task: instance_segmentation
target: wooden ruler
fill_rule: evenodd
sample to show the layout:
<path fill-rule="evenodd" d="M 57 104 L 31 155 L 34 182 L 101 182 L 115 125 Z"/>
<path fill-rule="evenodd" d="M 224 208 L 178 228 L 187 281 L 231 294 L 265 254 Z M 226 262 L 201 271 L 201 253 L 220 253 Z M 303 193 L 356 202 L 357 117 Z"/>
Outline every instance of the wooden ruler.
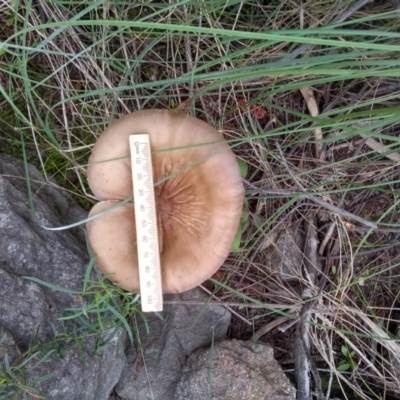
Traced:
<path fill-rule="evenodd" d="M 138 134 L 129 136 L 130 144 L 131 158 L 134 202 L 136 225 L 138 258 L 140 283 L 141 305 L 143 312 L 149 312 L 162 311 L 163 307 L 161 272 L 156 210 L 152 165 L 150 142 L 148 134 Z"/>

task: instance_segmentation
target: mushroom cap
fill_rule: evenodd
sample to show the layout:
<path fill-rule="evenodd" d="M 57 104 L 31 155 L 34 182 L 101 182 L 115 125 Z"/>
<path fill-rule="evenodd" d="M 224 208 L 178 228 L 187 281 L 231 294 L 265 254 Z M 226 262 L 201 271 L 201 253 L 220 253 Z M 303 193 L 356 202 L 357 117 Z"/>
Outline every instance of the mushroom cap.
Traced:
<path fill-rule="evenodd" d="M 175 293 L 191 289 L 212 276 L 228 256 L 240 219 L 244 195 L 244 191 L 240 174 L 234 155 L 220 134 L 207 123 L 185 114 L 173 113 L 166 110 L 144 110 L 127 115 L 112 123 L 98 139 L 93 148 L 87 171 L 89 186 L 98 199 L 102 201 L 93 207 L 89 215 L 95 215 L 115 205 L 115 200 L 123 200 L 132 196 L 133 189 L 129 142 L 129 135 L 148 132 L 150 138 L 156 201 L 163 293 Z M 89 240 L 93 250 L 97 255 L 98 268 L 104 273 L 114 273 L 109 278 L 127 291 L 139 291 L 139 284 L 134 207 L 132 202 L 105 213 L 87 224 Z"/>

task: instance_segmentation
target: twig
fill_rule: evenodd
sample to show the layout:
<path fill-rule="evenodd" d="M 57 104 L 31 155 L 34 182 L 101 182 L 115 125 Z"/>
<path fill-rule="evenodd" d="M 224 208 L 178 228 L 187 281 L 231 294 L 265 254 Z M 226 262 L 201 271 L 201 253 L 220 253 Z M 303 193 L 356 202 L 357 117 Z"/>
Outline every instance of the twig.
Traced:
<path fill-rule="evenodd" d="M 304 275 L 311 287 L 315 285 L 316 279 L 320 272 L 319 267 L 318 269 L 317 250 L 318 240 L 317 235 L 317 231 L 315 227 L 315 212 L 311 212 L 306 215 L 307 219 L 304 224 L 305 224 L 306 236 L 305 246 L 303 254 Z"/>
<path fill-rule="evenodd" d="M 318 400 L 323 400 L 322 383 L 318 370 L 310 354 L 309 349 L 310 345 L 309 338 L 309 325 L 306 319 L 310 312 L 311 306 L 313 302 L 309 302 L 304 305 L 300 315 L 296 330 L 295 343 L 296 352 L 295 357 L 295 371 L 297 386 L 297 399 L 302 400 L 312 400 L 311 391 L 310 370 L 315 382 L 315 386 Z"/>
<path fill-rule="evenodd" d="M 256 308 L 272 310 L 274 309 L 281 310 L 290 310 L 292 311 L 301 308 L 302 304 L 272 304 L 268 303 L 260 304 L 249 303 L 235 302 L 230 302 L 218 300 L 218 301 L 182 300 L 164 300 L 164 304 L 193 306 L 216 305 L 235 307 Z M 209 294 L 212 292 L 205 290 Z M 201 288 L 204 290 L 204 288 L 201 284 Z"/>
<path fill-rule="evenodd" d="M 359 135 L 364 139 L 360 144 L 354 153 L 352 157 L 356 158 L 364 145 L 366 145 L 371 149 L 383 155 L 387 158 L 395 162 L 400 162 L 400 152 L 395 152 L 390 148 L 398 143 L 394 143 L 389 145 L 383 145 L 374 139 L 359 130 L 368 126 L 371 125 L 371 121 L 364 121 L 353 124 L 351 127 L 351 129 L 357 130 Z M 343 130 L 337 131 L 333 134 L 329 135 L 331 137 L 335 137 L 347 132 L 348 131 L 345 127 Z"/>
<path fill-rule="evenodd" d="M 325 330 L 325 332 L 324 339 L 320 338 L 319 341 L 319 346 L 320 352 L 325 360 L 330 360 L 326 363 L 329 367 L 329 368 L 326 372 L 330 373 L 329 374 L 329 378 L 326 390 L 325 397 L 326 399 L 330 399 L 330 395 L 334 378 L 334 370 L 332 366 L 334 365 L 333 356 L 332 343 L 329 339 L 329 336 Z M 322 340 L 326 341 L 329 352 L 326 351 L 326 348 Z"/>
<path fill-rule="evenodd" d="M 242 177 L 243 182 L 247 184 L 248 186 L 256 191 L 256 193 L 270 195 L 288 196 L 291 195 L 300 195 L 304 194 L 303 192 L 296 190 L 276 189 L 261 189 L 247 180 L 243 178 Z"/>
<path fill-rule="evenodd" d="M 392 150 L 390 145 L 385 146 L 380 143 L 374 139 L 369 137 L 361 133 L 360 135 L 364 138 L 365 142 L 361 143 L 366 145 L 371 149 L 375 151 L 380 154 L 382 154 L 387 158 L 393 161 L 398 162 L 400 161 L 400 153 L 396 152 L 392 152 L 390 153 L 388 152 Z"/>
<path fill-rule="evenodd" d="M 327 244 L 330 239 L 331 238 L 336 227 L 336 223 L 335 222 L 331 222 L 329 225 L 328 229 L 321 245 L 318 252 L 320 256 L 322 256 L 325 250 Z"/>
<path fill-rule="evenodd" d="M 317 301 L 312 290 L 316 287 L 317 274 L 320 272 L 317 266 L 317 232 L 314 225 L 315 212 L 307 213 L 308 219 L 305 223 L 307 233 L 303 258 L 304 276 L 306 282 L 308 282 L 308 286 L 303 291 L 302 297 L 306 302 L 302 307 L 296 328 L 295 345 L 295 363 L 297 387 L 297 398 L 301 400 L 312 400 L 311 389 L 310 370 L 314 378 L 318 400 L 323 398 L 321 386 L 321 380 L 317 369 L 309 351 L 310 345 L 309 325 L 307 322 L 311 313 L 311 309 Z"/>
<path fill-rule="evenodd" d="M 305 321 L 309 311 L 314 301 L 311 301 L 303 305 L 296 328 L 295 341 L 295 374 L 297 386 L 297 399 L 302 400 L 311 400 L 311 380 L 310 382 L 311 358 L 309 355 L 309 333 L 308 335 L 309 326 Z"/>
<path fill-rule="evenodd" d="M 286 317 L 280 317 L 276 319 L 258 329 L 249 340 L 251 342 L 256 343 L 261 337 L 265 335 L 278 326 L 286 322 L 289 319 Z"/>
<path fill-rule="evenodd" d="M 300 88 L 300 91 L 303 96 L 305 100 L 311 116 L 316 118 L 319 114 L 318 106 L 315 97 L 311 88 L 307 86 L 307 87 Z M 314 140 L 316 141 L 315 146 L 315 154 L 317 159 L 322 160 L 325 156 L 323 150 L 323 146 L 317 142 L 323 140 L 322 131 L 321 127 L 314 130 Z"/>
<path fill-rule="evenodd" d="M 387 228 L 379 227 L 374 230 L 375 232 L 388 233 L 395 233 L 400 234 L 400 227 L 398 228 Z M 357 226 L 353 225 L 352 230 L 356 232 L 360 232 L 361 233 L 369 231 L 370 230 L 366 227 Z M 349 224 L 348 223 L 344 223 L 345 226 Z"/>
<path fill-rule="evenodd" d="M 333 21 L 334 24 L 337 23 L 343 22 L 344 21 L 357 11 L 371 1 L 369 0 L 359 0 L 357 3 L 352 6 L 340 16 Z"/>

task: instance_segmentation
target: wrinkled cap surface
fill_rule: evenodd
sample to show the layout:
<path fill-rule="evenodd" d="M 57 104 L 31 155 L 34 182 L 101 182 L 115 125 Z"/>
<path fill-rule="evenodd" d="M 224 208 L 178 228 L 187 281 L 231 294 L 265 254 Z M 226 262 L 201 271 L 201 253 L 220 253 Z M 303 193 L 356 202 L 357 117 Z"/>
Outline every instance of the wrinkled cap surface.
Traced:
<path fill-rule="evenodd" d="M 208 124 L 191 116 L 162 110 L 146 110 L 129 114 L 112 123 L 97 140 L 91 154 L 87 171 L 90 188 L 100 201 L 90 212 L 91 216 L 115 206 L 118 202 L 132 196 L 133 189 L 129 143 L 129 135 L 146 133 L 150 136 L 159 236 L 163 293 L 173 293 L 188 290 L 200 284 L 214 274 L 228 256 L 240 219 L 243 203 L 244 191 L 238 167 L 234 155 L 219 133 Z M 96 260 L 100 270 L 106 274 L 114 274 L 109 278 L 127 291 L 139 291 L 139 279 L 134 210 L 133 203 L 128 203 L 101 215 L 87 224 L 89 240 L 93 250 L 98 255 Z"/>

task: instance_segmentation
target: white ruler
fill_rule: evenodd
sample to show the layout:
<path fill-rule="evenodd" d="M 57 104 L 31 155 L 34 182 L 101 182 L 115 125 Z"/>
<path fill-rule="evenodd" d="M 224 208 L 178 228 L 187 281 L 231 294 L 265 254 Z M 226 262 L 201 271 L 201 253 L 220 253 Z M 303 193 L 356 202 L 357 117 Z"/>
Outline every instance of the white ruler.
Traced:
<path fill-rule="evenodd" d="M 163 307 L 162 287 L 160 261 L 156 211 L 154 188 L 151 153 L 149 134 L 138 134 L 129 136 L 130 144 L 131 158 L 134 202 L 136 225 L 138 258 L 140 283 L 141 305 L 143 312 L 147 312 L 162 311 Z"/>

